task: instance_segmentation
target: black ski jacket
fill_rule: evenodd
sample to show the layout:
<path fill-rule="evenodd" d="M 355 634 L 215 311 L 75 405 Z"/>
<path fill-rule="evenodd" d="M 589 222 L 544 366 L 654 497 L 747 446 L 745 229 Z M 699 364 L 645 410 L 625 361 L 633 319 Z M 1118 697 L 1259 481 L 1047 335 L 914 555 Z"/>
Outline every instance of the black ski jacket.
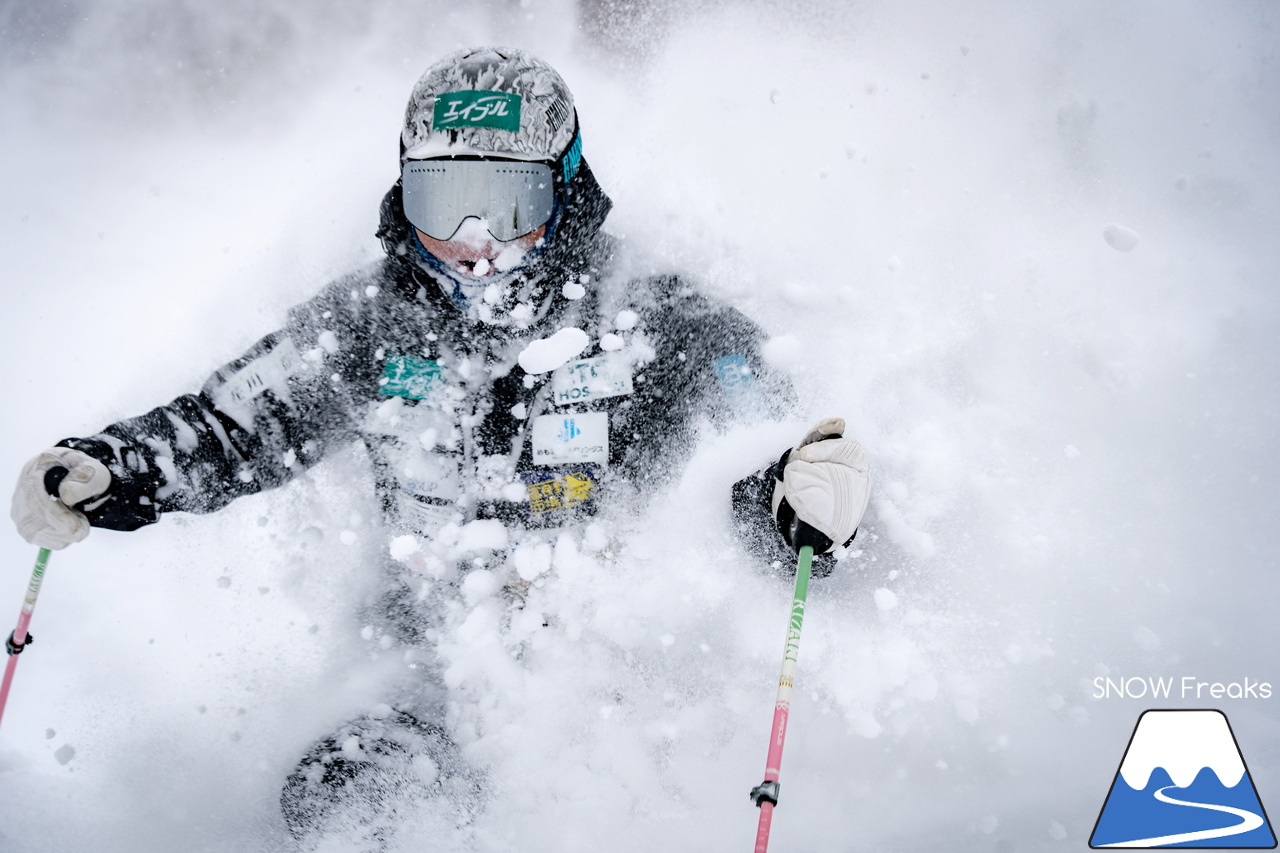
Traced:
<path fill-rule="evenodd" d="M 522 328 L 469 321 L 421 259 L 396 186 L 383 199 L 380 231 L 386 258 L 329 284 L 315 297 L 291 310 L 285 327 L 263 338 L 243 356 L 217 370 L 201 390 L 87 436 L 59 442 L 102 460 L 114 476 L 107 498 L 84 509 L 93 526 L 129 531 L 154 522 L 166 511 L 211 512 L 244 495 L 281 485 L 338 447 L 361 441 L 371 454 L 383 505 L 392 524 L 429 533 L 444 520 L 495 518 L 519 527 L 557 526 L 594 512 L 620 491 L 647 493 L 671 474 L 693 448 L 698 427 L 779 417 L 793 405 L 790 384 L 760 361 L 761 331 L 740 313 L 701 295 L 676 276 L 652 275 L 624 280 L 614 269 L 615 242 L 599 230 L 611 205 L 584 162 L 575 176 L 550 249 L 518 288 L 525 304 Z M 773 475 L 763 470 L 734 487 L 734 517 L 740 530 L 760 556 L 788 562 L 789 554 L 768 507 Z M 535 373 L 542 365 L 526 349 L 564 328 L 580 328 L 590 343 L 558 370 Z M 586 295 L 570 300 L 563 285 L 581 283 Z"/>

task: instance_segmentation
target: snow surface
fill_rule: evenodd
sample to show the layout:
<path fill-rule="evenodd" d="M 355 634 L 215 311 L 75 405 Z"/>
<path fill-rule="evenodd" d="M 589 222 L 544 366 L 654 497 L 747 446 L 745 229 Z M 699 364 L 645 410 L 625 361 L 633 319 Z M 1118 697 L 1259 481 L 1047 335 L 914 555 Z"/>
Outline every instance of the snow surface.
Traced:
<path fill-rule="evenodd" d="M 1084 845 L 1144 700 L 1093 699 L 1094 677 L 1175 676 L 1277 683 L 1277 489 L 1280 73 L 1274 2 L 1070 3 L 630 3 L 632 19 L 608 25 L 598 8 L 562 2 L 295 4 L 241 0 L 212 4 L 70 2 L 9 5 L 0 18 L 0 278 L 4 283 L 2 469 L 15 473 L 39 449 L 193 390 L 330 278 L 378 257 L 376 205 L 396 175 L 396 138 L 408 91 L 431 60 L 465 43 L 519 43 L 549 58 L 575 89 L 586 158 L 615 202 L 609 228 L 650 257 L 637 270 L 683 270 L 764 324 L 803 401 L 792 422 L 706 438 L 669 491 L 552 550 L 533 544 L 515 561 L 530 601 L 516 619 L 490 576 L 476 575 L 449 604 L 445 657 L 455 737 L 492 782 L 490 807 L 469 831 L 475 850 L 736 850 L 752 842 L 757 814 L 746 792 L 761 779 L 791 588 L 748 560 L 728 527 L 727 487 L 827 415 L 841 415 L 871 454 L 875 490 L 862 533 L 834 575 L 811 586 L 773 835 L 776 850 L 1061 850 Z M 380 712 L 413 670 L 367 626 L 361 610 L 385 549 L 365 459 L 354 449 L 339 453 L 287 488 L 127 535 L 103 532 L 53 557 L 0 733 L 0 850 L 21 852 L 281 851 L 278 787 L 309 744 L 359 713 Z M 1280 789 L 1277 698 L 1224 701 L 1263 801 Z M 19 607 L 35 551 L 13 534 L 1 538 L 0 600 Z M 449 836 L 427 807 L 407 822 L 404 850 L 450 849 Z"/>

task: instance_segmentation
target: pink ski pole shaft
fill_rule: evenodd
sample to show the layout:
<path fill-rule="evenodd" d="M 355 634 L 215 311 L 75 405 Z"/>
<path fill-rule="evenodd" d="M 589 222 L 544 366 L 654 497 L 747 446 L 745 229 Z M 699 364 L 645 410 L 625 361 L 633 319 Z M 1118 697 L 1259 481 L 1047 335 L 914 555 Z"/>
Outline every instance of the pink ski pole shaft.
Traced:
<path fill-rule="evenodd" d="M 36 562 L 16 627 L 6 642 L 8 657 L 2 683 L 0 683 L 0 720 L 2 720 L 17 662 L 19 655 L 31 641 L 31 637 L 27 630 L 47 565 L 50 554 L 49 549 L 41 548 L 38 553 Z"/>
<path fill-rule="evenodd" d="M 777 695 L 763 783 L 751 790 L 751 796 L 760 810 L 754 853 L 766 853 L 770 834 L 773 809 L 778 803 L 780 766 L 789 716 L 791 695 L 807 596 L 813 549 L 807 545 L 800 548 L 792 607 Z"/>

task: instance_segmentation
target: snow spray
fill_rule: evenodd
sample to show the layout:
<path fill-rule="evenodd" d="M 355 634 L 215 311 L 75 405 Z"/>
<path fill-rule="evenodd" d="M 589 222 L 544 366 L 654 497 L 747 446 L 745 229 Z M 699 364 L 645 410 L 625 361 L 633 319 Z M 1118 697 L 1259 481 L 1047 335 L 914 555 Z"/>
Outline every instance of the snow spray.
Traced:
<path fill-rule="evenodd" d="M 813 548 L 807 545 L 800 548 L 792 607 L 776 701 L 765 771 L 764 782 L 751 790 L 751 796 L 760 810 L 760 814 L 754 852 L 766 853 L 771 826 L 772 812 L 778 801 L 779 785 L 779 771 L 787 726 L 801 631 L 806 603 Z"/>
<path fill-rule="evenodd" d="M 50 549 L 40 548 L 33 572 L 15 630 L 9 637 L 6 643 L 8 658 L 2 683 L 0 683 L 0 721 L 2 719 L 17 661 L 19 655 L 32 640 L 27 630 L 45 572 L 50 554 Z"/>

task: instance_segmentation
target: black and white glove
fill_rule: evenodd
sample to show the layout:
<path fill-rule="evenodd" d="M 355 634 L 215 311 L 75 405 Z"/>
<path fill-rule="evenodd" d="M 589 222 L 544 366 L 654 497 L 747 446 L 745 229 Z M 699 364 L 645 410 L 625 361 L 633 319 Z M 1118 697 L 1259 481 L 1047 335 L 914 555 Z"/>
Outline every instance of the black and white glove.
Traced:
<path fill-rule="evenodd" d="M 772 500 L 773 515 L 785 540 L 796 552 L 805 545 L 812 546 L 815 554 L 831 553 L 838 546 L 846 546 L 852 541 L 868 504 L 870 492 L 869 464 L 866 451 L 857 441 L 843 437 L 845 422 L 840 418 L 826 418 L 813 428 L 795 448 L 787 450 L 773 468 L 774 484 Z"/>
<path fill-rule="evenodd" d="M 91 512 L 103 503 L 112 484 L 112 475 L 102 462 L 83 452 L 65 447 L 53 447 L 44 451 L 26 464 L 21 473 L 12 501 L 11 516 L 21 536 L 30 543 L 54 550 L 60 550 L 73 543 L 83 540 L 90 532 L 90 522 L 84 513 Z"/>

